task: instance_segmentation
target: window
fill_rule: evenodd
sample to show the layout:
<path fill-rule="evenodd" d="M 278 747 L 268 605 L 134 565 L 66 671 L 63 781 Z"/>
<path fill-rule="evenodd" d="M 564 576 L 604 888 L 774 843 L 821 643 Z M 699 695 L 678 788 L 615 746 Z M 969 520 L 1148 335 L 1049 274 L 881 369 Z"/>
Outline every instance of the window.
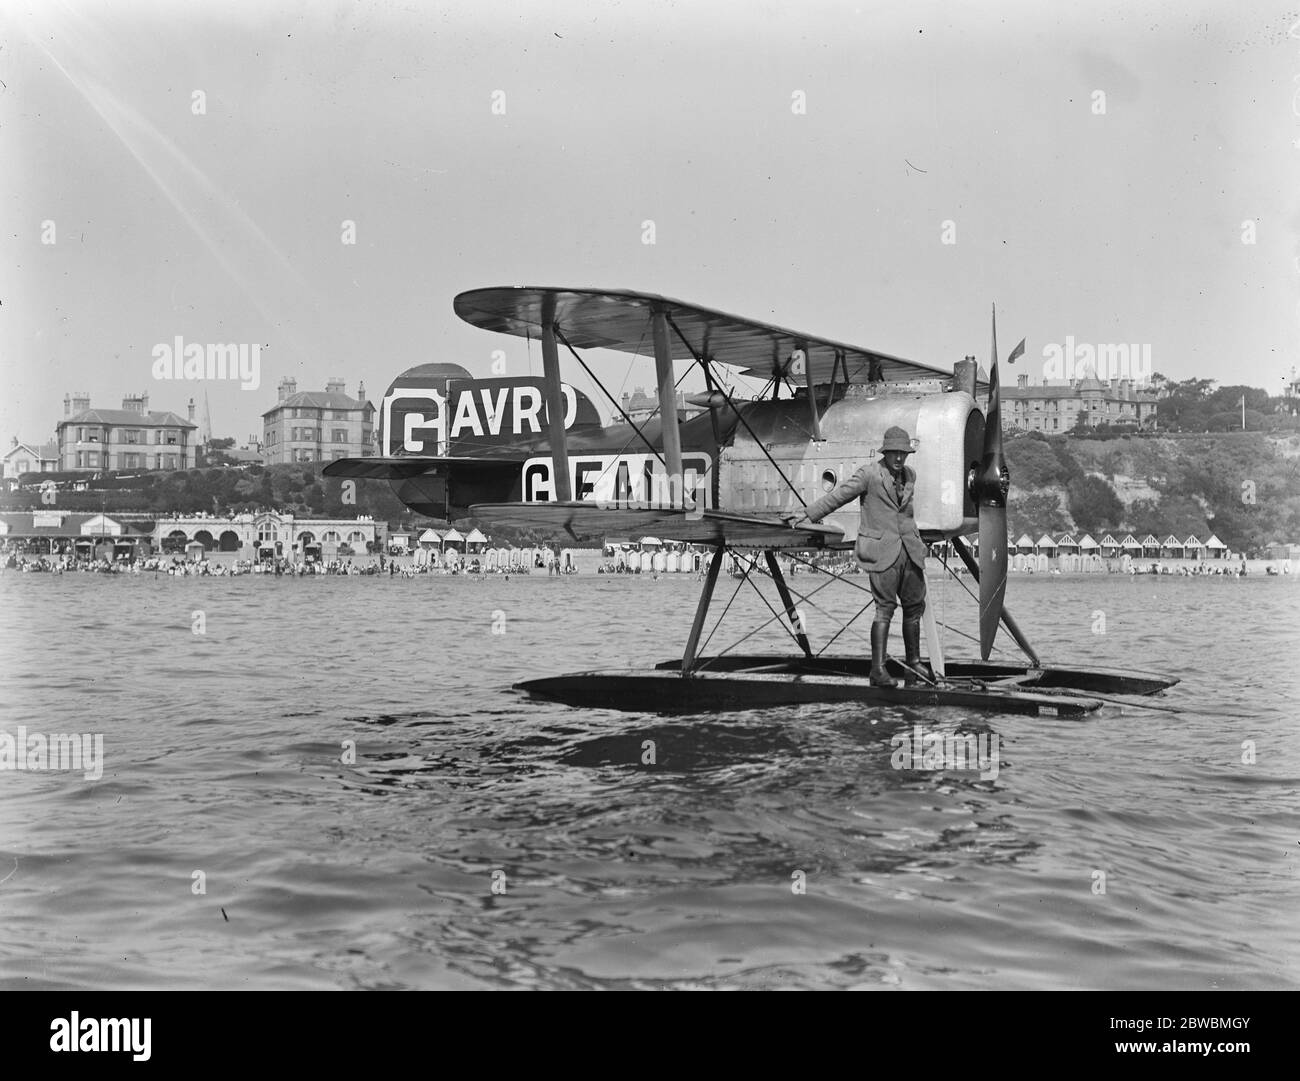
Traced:
<path fill-rule="evenodd" d="M 97 452 L 87 452 L 87 466 L 90 468 L 97 468 L 99 463 L 99 456 Z"/>
<path fill-rule="evenodd" d="M 346 429 L 333 429 L 333 443 L 344 443 L 348 442 L 348 434 Z"/>
<path fill-rule="evenodd" d="M 349 418 L 350 411 L 346 410 L 334 410 L 332 414 L 332 419 L 337 420 L 348 420 Z"/>
<path fill-rule="evenodd" d="M 139 467 L 139 455 L 135 454 L 127 454 L 125 457 L 125 468 L 130 469 L 134 469 Z"/>
<path fill-rule="evenodd" d="M 130 445 L 138 444 L 140 432 L 137 430 L 126 430 L 126 443 Z"/>
<path fill-rule="evenodd" d="M 77 441 L 81 442 L 85 441 L 85 428 L 77 428 Z"/>

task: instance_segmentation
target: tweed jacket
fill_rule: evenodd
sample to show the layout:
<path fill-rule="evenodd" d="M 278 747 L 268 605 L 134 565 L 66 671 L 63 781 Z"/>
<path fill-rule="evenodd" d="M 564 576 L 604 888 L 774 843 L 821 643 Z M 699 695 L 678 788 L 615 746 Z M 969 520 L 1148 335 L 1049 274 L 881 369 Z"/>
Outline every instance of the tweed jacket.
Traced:
<path fill-rule="evenodd" d="M 917 566 L 923 566 L 927 550 L 915 525 L 913 501 L 916 474 L 910 467 L 904 466 L 905 484 L 901 501 L 896 496 L 894 479 L 882 459 L 865 465 L 854 474 L 808 507 L 806 513 L 813 522 L 819 522 L 826 515 L 857 497 L 860 503 L 860 517 L 856 548 L 857 558 L 866 570 L 883 571 L 892 566 L 902 550 Z"/>

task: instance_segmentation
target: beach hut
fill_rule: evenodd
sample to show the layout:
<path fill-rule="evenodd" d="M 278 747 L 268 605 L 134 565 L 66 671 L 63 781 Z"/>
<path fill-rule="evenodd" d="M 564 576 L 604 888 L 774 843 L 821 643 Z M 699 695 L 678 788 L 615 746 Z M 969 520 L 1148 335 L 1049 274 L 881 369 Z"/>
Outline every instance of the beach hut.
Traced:
<path fill-rule="evenodd" d="M 1195 535 L 1190 535 L 1183 543 L 1186 558 L 1199 559 L 1204 558 L 1204 546 Z"/>
<path fill-rule="evenodd" d="M 1062 556 L 1071 556 L 1080 554 L 1080 546 L 1072 534 L 1068 532 L 1060 535 L 1057 542 L 1058 548 L 1058 554 Z"/>
<path fill-rule="evenodd" d="M 475 528 L 465 537 L 465 543 L 467 551 L 474 552 L 482 552 L 487 544 L 487 538 L 479 529 Z"/>
<path fill-rule="evenodd" d="M 1056 557 L 1058 550 L 1057 542 L 1050 535 L 1045 533 L 1040 537 L 1035 546 L 1035 554 L 1041 555 L 1051 558 Z"/>
<path fill-rule="evenodd" d="M 1012 554 L 1024 554 L 1026 555 L 1034 553 L 1034 541 L 1028 533 L 1024 533 L 1014 544 L 1009 547 Z"/>
<path fill-rule="evenodd" d="M 441 544 L 441 537 L 437 531 L 429 527 L 419 535 L 418 542 L 422 549 L 427 549 Z"/>
<path fill-rule="evenodd" d="M 1229 551 L 1228 546 L 1218 539 L 1216 535 L 1212 535 L 1205 543 L 1205 549 L 1207 558 L 1218 559 L 1222 559 L 1226 557 Z"/>
<path fill-rule="evenodd" d="M 1104 558 L 1115 558 L 1121 553 L 1121 543 L 1117 541 L 1112 534 L 1108 533 L 1102 537 L 1100 544 L 1100 555 Z"/>
<path fill-rule="evenodd" d="M 465 536 L 454 528 L 450 528 L 442 537 L 442 542 L 444 549 L 449 545 L 463 545 L 465 540 Z"/>
<path fill-rule="evenodd" d="M 1161 545 L 1161 556 L 1165 558 L 1183 558 L 1185 550 L 1183 543 L 1176 536 L 1171 534 L 1165 538 Z"/>
<path fill-rule="evenodd" d="M 1141 541 L 1143 558 L 1158 558 L 1161 553 L 1161 543 L 1153 534 L 1148 534 Z"/>
<path fill-rule="evenodd" d="M 1142 545 L 1131 533 L 1127 533 L 1120 543 L 1120 547 L 1123 553 L 1131 557 L 1140 557 L 1142 553 Z"/>
<path fill-rule="evenodd" d="M 1078 541 L 1078 548 L 1081 555 L 1093 555 L 1097 554 L 1100 544 L 1086 532 Z"/>

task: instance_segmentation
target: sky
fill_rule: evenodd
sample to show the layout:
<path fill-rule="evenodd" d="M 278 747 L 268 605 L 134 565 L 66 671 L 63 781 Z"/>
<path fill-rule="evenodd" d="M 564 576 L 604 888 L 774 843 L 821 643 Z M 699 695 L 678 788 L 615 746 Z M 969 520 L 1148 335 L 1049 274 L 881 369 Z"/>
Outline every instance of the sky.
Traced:
<path fill-rule="evenodd" d="M 305 391 L 340 377 L 376 404 L 396 375 L 414 364 L 450 361 L 486 378 L 500 349 L 509 374 L 541 374 L 538 346 L 468 326 L 451 309 L 457 292 L 498 284 L 639 289 L 947 368 L 969 353 L 988 363 L 990 306 L 996 302 L 1002 357 L 1023 336 L 1027 353 L 1009 372 L 1041 380 L 1053 342 L 1147 344 L 1155 372 L 1264 387 L 1277 394 L 1300 354 L 1300 10 L 1266 3 L 976 3 L 570 2 L 364 3 L 0 2 L 0 439 L 51 440 L 67 393 L 86 392 L 102 408 L 147 391 L 153 410 L 209 405 L 214 435 L 257 436 L 284 375 Z M 260 383 L 155 379 L 154 347 L 180 336 L 187 343 L 261 343 Z M 598 374 L 615 393 L 653 384 L 651 360 L 597 352 Z M 564 378 L 596 397 L 591 381 L 565 357 Z"/>

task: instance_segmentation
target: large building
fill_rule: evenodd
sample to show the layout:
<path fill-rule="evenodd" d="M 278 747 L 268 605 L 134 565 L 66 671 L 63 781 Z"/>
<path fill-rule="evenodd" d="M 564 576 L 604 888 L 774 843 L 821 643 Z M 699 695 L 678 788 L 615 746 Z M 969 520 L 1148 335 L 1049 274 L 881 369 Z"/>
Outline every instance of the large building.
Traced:
<path fill-rule="evenodd" d="M 299 519 L 291 514 L 265 510 L 228 517 L 205 515 L 184 515 L 164 517 L 157 520 L 153 532 L 154 547 L 165 553 L 184 551 L 197 542 L 207 551 L 236 552 L 247 556 L 301 558 L 307 555 L 321 556 L 328 545 L 348 544 L 354 554 L 365 554 L 368 545 L 382 541 L 387 527 L 366 516 L 350 519 Z"/>
<path fill-rule="evenodd" d="M 1030 385 L 1028 375 L 1019 375 L 1015 387 L 1004 387 L 1001 392 L 1004 423 L 1011 429 L 1061 434 L 1074 428 L 1082 415 L 1088 427 L 1095 427 L 1103 423 L 1144 428 L 1155 422 L 1158 396 L 1151 390 L 1125 379 L 1103 381 L 1093 376 L 1066 381 L 1048 381 L 1041 385 Z"/>
<path fill-rule="evenodd" d="M 262 450 L 266 464 L 329 461 L 346 457 L 362 457 L 375 455 L 374 428 L 374 408 L 365 398 L 364 382 L 359 385 L 356 399 L 345 394 L 343 379 L 327 380 L 325 392 L 297 391 L 294 378 L 282 378 L 278 388 L 279 399 L 275 407 L 263 413 L 264 427 Z"/>
<path fill-rule="evenodd" d="M 194 405 L 191 398 L 188 421 L 171 412 L 150 412 L 148 393 L 124 398 L 121 410 L 91 409 L 89 395 L 64 395 L 65 415 L 56 427 L 60 471 L 153 470 L 181 470 L 195 468 L 197 452 L 197 425 L 193 423 Z"/>

